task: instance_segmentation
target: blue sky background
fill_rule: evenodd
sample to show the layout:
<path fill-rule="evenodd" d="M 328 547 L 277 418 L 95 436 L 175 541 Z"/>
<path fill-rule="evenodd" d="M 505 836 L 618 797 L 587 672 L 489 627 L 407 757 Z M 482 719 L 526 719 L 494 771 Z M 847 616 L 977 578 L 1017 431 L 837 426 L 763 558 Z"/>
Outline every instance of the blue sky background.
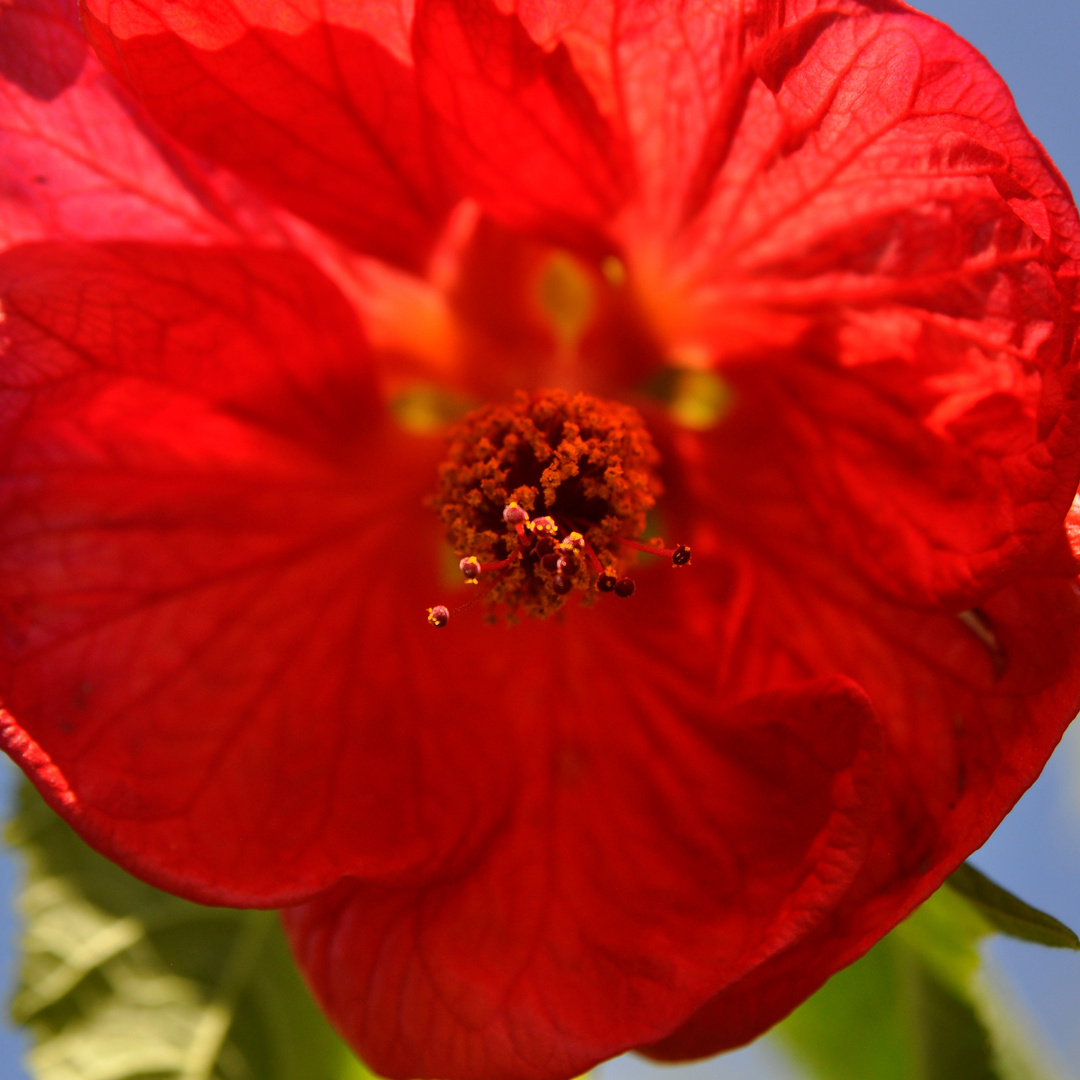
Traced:
<path fill-rule="evenodd" d="M 1080 0 L 924 0 L 916 6 L 953 26 L 988 57 L 1011 86 L 1021 113 L 1033 133 L 1041 140 L 1074 190 L 1080 190 Z M 972 862 L 1002 884 L 1080 930 L 1080 724 L 1067 737 L 1040 780 Z M 1080 956 L 997 938 L 990 948 L 992 959 L 1007 976 L 1021 1004 L 1037 1019 L 1070 1080 L 1080 1080 Z M 759 1047 L 693 1066 L 659 1069 L 632 1057 L 604 1066 L 600 1080 L 789 1080 L 791 1074 L 772 1050 Z M 15 921 L 11 908 L 19 869 L 10 856 L 0 853 L 0 980 L 10 988 L 13 980 Z M 24 1041 L 9 1026 L 0 1026 L 0 1080 L 29 1080 L 20 1060 Z M 0 762 L 0 805 L 7 806 L 14 779 L 13 769 Z"/>

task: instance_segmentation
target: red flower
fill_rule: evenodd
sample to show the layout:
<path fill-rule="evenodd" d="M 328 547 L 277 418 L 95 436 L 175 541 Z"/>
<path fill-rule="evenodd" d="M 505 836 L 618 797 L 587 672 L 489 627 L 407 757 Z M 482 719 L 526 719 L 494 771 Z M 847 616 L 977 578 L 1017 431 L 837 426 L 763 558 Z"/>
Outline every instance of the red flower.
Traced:
<path fill-rule="evenodd" d="M 58 0 L 17 0 L 0 7 L 3 364 L 0 584 L 5 745 L 52 803 L 95 846 L 147 880 L 205 902 L 282 907 L 298 958 L 328 1012 L 373 1068 L 393 1077 L 565 1078 L 631 1046 L 669 1060 L 717 1052 L 756 1036 L 918 905 L 987 836 L 1037 774 L 1080 703 L 1080 606 L 1064 523 L 1080 472 L 1075 331 L 1080 225 L 1064 183 L 1017 118 L 1007 90 L 979 56 L 944 27 L 892 0 L 521 0 L 419 0 L 418 5 L 88 0 L 81 16 L 97 60 Z M 470 610 L 434 632 L 423 611 L 455 595 L 441 574 L 446 527 L 428 504 L 447 443 L 389 415 L 421 382 L 481 404 L 554 387 L 636 405 L 660 454 L 642 450 L 641 498 L 655 499 L 669 536 L 693 545 L 693 567 L 638 566 L 636 594 L 495 627 Z M 723 417 L 687 418 L 641 388 L 702 378 L 719 374 L 733 402 Z M 468 428 L 453 453 L 486 455 Z"/>

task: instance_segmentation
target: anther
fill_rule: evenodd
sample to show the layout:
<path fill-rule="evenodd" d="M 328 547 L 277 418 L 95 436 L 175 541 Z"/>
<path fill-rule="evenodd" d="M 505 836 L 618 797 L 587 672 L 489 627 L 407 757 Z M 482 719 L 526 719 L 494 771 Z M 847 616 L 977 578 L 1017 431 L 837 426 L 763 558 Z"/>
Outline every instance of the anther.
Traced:
<path fill-rule="evenodd" d="M 441 628 L 447 626 L 450 616 L 449 610 L 446 606 L 438 605 L 427 609 L 427 620 L 432 627 Z"/>
<path fill-rule="evenodd" d="M 477 585 L 481 570 L 481 565 L 479 559 L 474 556 L 469 556 L 460 560 L 459 565 L 467 584 Z"/>
<path fill-rule="evenodd" d="M 530 519 L 528 514 L 517 502 L 511 502 L 504 508 L 502 516 L 504 522 L 509 525 L 514 526 L 525 524 Z"/>
<path fill-rule="evenodd" d="M 616 582 L 614 586 L 615 595 L 621 598 L 628 598 L 633 595 L 636 587 L 634 580 L 628 577 L 623 577 Z"/>
<path fill-rule="evenodd" d="M 598 578 L 596 585 L 598 591 L 607 593 L 615 590 L 618 579 L 613 575 L 605 573 Z"/>
<path fill-rule="evenodd" d="M 579 532 L 574 531 L 561 541 L 559 545 L 562 549 L 569 552 L 582 551 L 585 545 L 585 540 L 583 535 Z"/>
<path fill-rule="evenodd" d="M 551 571 L 558 571 L 561 560 L 559 555 L 553 552 L 549 552 L 541 557 L 540 562 L 541 566 L 546 570 Z"/>
<path fill-rule="evenodd" d="M 676 545 L 673 549 L 666 547 L 662 537 L 653 537 L 648 543 L 644 543 L 624 537 L 620 537 L 618 542 L 623 545 L 647 554 L 671 557 L 674 566 L 680 567 L 689 565 L 691 554 L 690 546 L 683 544 Z"/>
<path fill-rule="evenodd" d="M 555 538 L 545 535 L 537 539 L 533 550 L 537 556 L 542 557 L 555 551 L 556 545 Z"/>
<path fill-rule="evenodd" d="M 551 580 L 550 585 L 551 590 L 557 595 L 563 596 L 569 593 L 573 587 L 572 579 L 561 573 L 556 573 Z"/>
<path fill-rule="evenodd" d="M 528 525 L 530 531 L 553 537 L 557 534 L 557 526 L 554 520 L 549 515 L 532 520 Z"/>

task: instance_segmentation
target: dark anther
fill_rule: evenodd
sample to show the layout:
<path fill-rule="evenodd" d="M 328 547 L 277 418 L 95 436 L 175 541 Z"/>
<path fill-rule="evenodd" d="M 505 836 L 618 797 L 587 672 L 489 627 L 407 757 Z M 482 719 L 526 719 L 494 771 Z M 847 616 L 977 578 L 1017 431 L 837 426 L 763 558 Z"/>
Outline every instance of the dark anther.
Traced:
<path fill-rule="evenodd" d="M 470 556 L 460 560 L 459 566 L 467 582 L 475 584 L 480 576 L 481 568 L 479 560 L 474 556 Z"/>
<path fill-rule="evenodd" d="M 614 575 L 608 574 L 603 574 L 599 576 L 596 585 L 599 592 L 612 592 L 616 587 L 617 579 Z"/>
<path fill-rule="evenodd" d="M 557 595 L 565 595 L 569 593 L 573 587 L 573 582 L 570 578 L 561 573 L 557 573 L 551 580 L 550 585 L 551 590 Z"/>
<path fill-rule="evenodd" d="M 633 595 L 636 586 L 632 578 L 624 577 L 617 581 L 614 587 L 615 595 L 621 598 L 628 598 Z"/>
<path fill-rule="evenodd" d="M 441 604 L 428 609 L 427 617 L 429 624 L 437 628 L 443 628 L 448 624 L 450 615 L 449 609 Z"/>
<path fill-rule="evenodd" d="M 555 571 L 559 568 L 560 556 L 553 552 L 549 552 L 541 557 L 540 562 L 542 567 L 546 570 L 551 571 Z"/>
<path fill-rule="evenodd" d="M 675 549 L 672 555 L 672 562 L 675 567 L 683 567 L 689 565 L 691 561 L 691 550 L 688 545 L 680 544 Z"/>
<path fill-rule="evenodd" d="M 535 543 L 533 550 L 537 556 L 544 556 L 554 551 L 556 546 L 556 542 L 552 536 L 545 535 L 538 538 Z"/>

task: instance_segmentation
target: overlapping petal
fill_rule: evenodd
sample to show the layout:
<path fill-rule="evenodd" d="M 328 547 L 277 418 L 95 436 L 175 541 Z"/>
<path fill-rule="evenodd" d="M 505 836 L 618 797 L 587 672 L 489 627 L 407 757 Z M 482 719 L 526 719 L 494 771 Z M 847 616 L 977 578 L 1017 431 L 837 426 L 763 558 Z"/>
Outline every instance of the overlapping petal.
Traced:
<path fill-rule="evenodd" d="M 632 184 L 609 231 L 628 261 L 634 284 L 671 359 L 728 373 L 744 361 L 773 364 L 788 396 L 773 421 L 803 441 L 804 495 L 875 586 L 920 605 L 967 605 L 1042 557 L 1080 479 L 1076 331 L 1080 225 L 1066 187 L 1021 123 L 1003 83 L 976 52 L 945 27 L 898 4 L 870 5 L 849 0 L 779 4 L 522 3 L 518 23 L 472 4 L 430 0 L 418 14 L 421 84 L 432 61 L 424 27 L 456 20 L 441 49 L 454 57 L 485 50 L 470 79 L 484 91 L 430 94 L 434 108 L 462 139 L 503 113 L 491 98 L 531 76 L 541 56 L 570 65 L 614 135 L 609 157 Z M 498 217 L 508 199 L 529 201 L 510 215 L 519 224 L 551 213 L 546 187 L 515 172 L 524 157 L 511 138 L 477 138 L 468 155 L 474 190 Z M 592 169 L 579 126 L 532 140 Z M 560 177 L 558 164 L 529 172 Z M 533 49 L 517 44 L 528 28 Z"/>
<path fill-rule="evenodd" d="M 941 25 L 917 15 L 854 9 L 852 16 L 824 21 L 796 56 L 774 48 L 778 65 L 756 71 L 721 157 L 678 238 L 669 266 L 693 299 L 674 317 L 719 365 L 777 361 L 785 398 L 776 421 L 807 438 L 813 461 L 803 493 L 876 585 L 918 603 L 967 604 L 1039 559 L 1071 498 L 1077 481 L 1076 274 L 1080 229 L 1067 189 L 1016 115 L 1007 90 L 981 57 Z M 794 415 L 805 405 L 817 419 L 805 426 Z"/>
<path fill-rule="evenodd" d="M 91 842 L 150 879 L 206 901 L 282 905 L 349 878 L 296 916 L 296 939 L 331 1010 L 362 1048 L 393 1074 L 525 1076 L 578 1067 L 663 1033 L 713 992 L 824 919 L 859 871 L 876 815 L 877 726 L 866 699 L 843 679 L 798 687 L 722 713 L 705 687 L 714 647 L 702 638 L 683 662 L 637 654 L 638 614 L 618 606 L 558 623 L 432 633 L 422 617 L 423 596 L 437 597 L 436 521 L 421 508 L 433 466 L 428 447 L 387 433 L 352 316 L 332 288 L 296 255 L 130 245 L 17 247 L 0 259 L 7 339 L 0 586 L 5 622 L 3 685 L 5 744 Z M 677 640 L 681 618 L 660 588 L 641 601 L 653 633 Z M 391 1031 L 385 1017 L 402 1012 L 404 1031 Z M 651 917 L 658 902 L 672 913 L 661 925 Z"/>
<path fill-rule="evenodd" d="M 402 45 L 408 19 L 396 5 L 334 5 L 326 12 L 316 5 L 134 3 L 123 0 L 91 0 L 82 9 L 88 36 L 112 72 L 130 87 L 156 121 L 185 144 L 234 171 L 259 190 L 352 247 L 413 269 L 422 268 L 453 197 L 431 163 L 421 127 L 420 107 L 413 75 Z"/>
<path fill-rule="evenodd" d="M 783 464 L 784 457 L 747 437 L 754 421 L 734 419 L 731 426 L 712 436 L 680 436 L 689 466 L 681 477 L 693 488 L 671 504 L 680 508 L 711 507 L 694 528 L 692 511 L 680 524 L 684 535 L 694 535 L 700 632 L 723 640 L 716 692 L 739 697 L 840 670 L 866 692 L 884 727 L 886 742 L 883 806 L 871 850 L 858 879 L 821 927 L 723 992 L 650 1053 L 674 1061 L 720 1052 L 756 1037 L 817 988 L 829 974 L 856 958 L 939 885 L 964 856 L 981 845 L 1038 773 L 1080 705 L 1080 678 L 1074 658 L 1080 645 L 1080 612 L 1075 575 L 1066 554 L 1047 562 L 1045 575 L 1020 578 L 970 613 L 926 612 L 889 600 L 838 559 L 826 532 L 798 496 L 797 478 Z"/>
<path fill-rule="evenodd" d="M 0 246 L 43 239 L 135 238 L 188 243 L 228 242 L 239 237 L 271 243 L 280 233 L 271 212 L 248 192 L 240 193 L 231 178 L 212 171 L 153 127 L 130 97 L 108 76 L 80 33 L 72 9 L 61 0 L 16 0 L 0 9 L 0 155 L 5 163 L 0 184 Z"/>
<path fill-rule="evenodd" d="M 565 47 L 545 52 L 529 38 L 516 16 L 502 14 L 490 0 L 424 0 L 418 9 L 415 34 L 417 73 L 426 108 L 436 119 L 442 160 L 467 193 L 477 198 L 492 216 L 510 226 L 536 231 L 563 242 L 603 250 L 599 231 L 633 187 L 630 163 L 619 140 L 572 65 Z"/>
<path fill-rule="evenodd" d="M 21 87 L 28 94 L 40 100 L 52 100 L 78 79 L 89 52 L 87 42 L 76 30 L 76 4 L 70 0 L 23 0 L 19 3 L 6 4 L 0 15 L 0 78 Z"/>
<path fill-rule="evenodd" d="M 797 480 L 798 499 L 813 511 L 819 526 L 877 588 L 915 605 L 966 608 L 1026 567 L 1035 569 L 1059 537 L 1061 520 L 1075 490 L 1078 467 L 1078 383 L 1072 343 L 1073 319 L 1045 267 L 1034 261 L 1026 268 L 1027 281 L 1013 291 L 1004 286 L 981 298 L 971 290 L 955 311 L 927 320 L 907 305 L 849 308 L 835 319 L 824 320 L 796 345 L 726 367 L 727 384 L 759 421 L 747 437 L 785 463 Z M 1047 337 L 1027 350 L 1012 344 L 1008 337 Z"/>
<path fill-rule="evenodd" d="M 890 613 L 889 622 L 853 631 L 865 651 L 860 661 L 831 641 L 820 651 L 831 653 L 825 664 L 844 662 L 873 698 L 891 732 L 884 804 L 871 853 L 858 880 L 819 929 L 720 993 L 676 1031 L 645 1052 L 662 1060 L 694 1059 L 739 1046 L 760 1035 L 816 990 L 830 974 L 857 958 L 889 928 L 927 897 L 959 862 L 958 855 L 979 847 L 1036 777 L 1080 705 L 1080 687 L 1074 657 L 1080 642 L 1080 617 L 1074 580 L 1028 577 L 988 600 L 985 614 L 1000 653 L 996 656 L 962 624 Z M 827 607 L 808 605 L 806 619 L 827 614 Z M 994 671 L 1003 658 L 1007 669 L 995 682 Z"/>
<path fill-rule="evenodd" d="M 865 698 L 844 680 L 830 680 L 763 697 L 723 714 L 694 690 L 707 657 L 703 650 L 679 670 L 642 653 L 618 618 L 575 619 L 558 634 L 530 632 L 526 646 L 547 645 L 541 658 L 521 663 L 517 705 L 505 724 L 530 727 L 531 758 L 514 816 L 469 874 L 416 889 L 373 888 L 347 883 L 285 916 L 297 953 L 325 1007 L 369 1063 L 384 1076 L 436 1075 L 479 1079 L 569 1076 L 667 1030 L 713 987 L 724 985 L 824 920 L 858 868 L 876 811 L 877 729 Z M 678 629 L 659 589 L 648 611 L 665 631 Z"/>
<path fill-rule="evenodd" d="M 440 682 L 452 699 L 464 674 L 427 672 L 400 632 L 388 657 L 388 626 L 408 626 L 418 605 L 412 565 L 434 570 L 431 529 L 411 530 L 433 465 L 427 444 L 404 447 L 387 435 L 363 340 L 344 301 L 316 271 L 296 256 L 147 246 L 43 246 L 15 248 L 0 260 L 4 309 L 2 582 L 5 742 L 49 797 L 95 845 L 151 880 L 205 901 L 271 905 L 294 901 L 349 873 L 380 878 L 443 862 L 498 820 L 506 777 L 491 769 L 485 729 L 451 709 L 441 725 L 415 697 L 416 688 Z"/>

